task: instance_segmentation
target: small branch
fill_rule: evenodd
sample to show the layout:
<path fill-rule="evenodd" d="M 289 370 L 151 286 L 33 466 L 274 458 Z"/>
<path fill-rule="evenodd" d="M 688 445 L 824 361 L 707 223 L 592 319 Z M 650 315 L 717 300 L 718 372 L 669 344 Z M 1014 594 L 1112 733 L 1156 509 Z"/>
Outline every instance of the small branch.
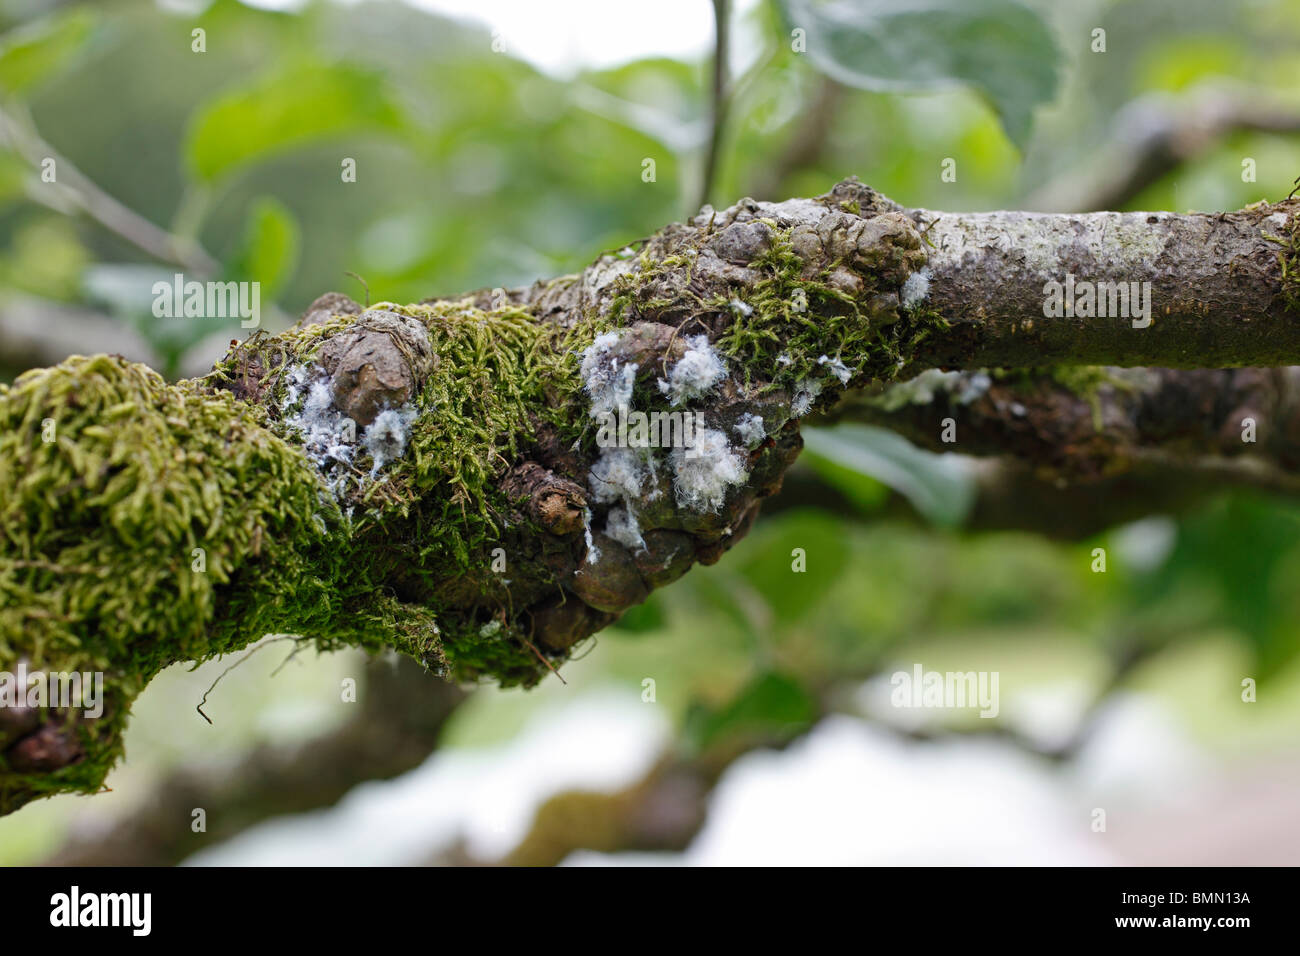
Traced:
<path fill-rule="evenodd" d="M 799 172 L 816 167 L 822 160 L 828 139 L 837 117 L 846 92 L 846 87 L 828 77 L 820 76 L 817 81 L 817 88 L 812 100 L 802 112 L 783 149 L 773 162 L 765 164 L 752 188 L 752 195 L 765 198 L 776 195 L 789 178 Z"/>
<path fill-rule="evenodd" d="M 1180 515 L 1224 490 L 1225 483 L 1175 465 L 1167 470 L 1144 466 L 1118 475 L 1088 480 L 1065 480 L 1043 473 L 1028 463 L 1008 458 L 983 458 L 970 461 L 976 484 L 975 498 L 961 528 L 969 532 L 1023 531 L 1060 541 L 1081 541 L 1116 526 L 1156 514 Z M 786 475 L 781 492 L 763 506 L 764 518 L 797 508 L 814 508 L 852 522 L 895 521 L 930 526 L 929 522 L 904 495 L 893 493 L 882 504 L 865 509 L 816 473 L 811 467 L 798 463 Z"/>
<path fill-rule="evenodd" d="M 1201 91 L 1175 103 L 1166 94 L 1153 94 L 1130 103 L 1118 114 L 1110 140 L 1096 152 L 1109 158 L 1104 163 L 1088 162 L 1083 169 L 1074 168 L 1028 195 L 1023 207 L 1044 212 L 1076 212 L 1124 208 L 1151 185 L 1212 149 L 1233 134 L 1248 133 L 1300 135 L 1300 111 L 1262 100 L 1261 94 L 1211 89 Z"/>
<path fill-rule="evenodd" d="M 21 369 L 56 364 L 72 354 L 115 353 L 152 366 L 161 360 L 155 349 L 132 327 L 103 314 L 83 307 L 25 296 L 9 295 L 0 304 L 0 362 Z"/>
<path fill-rule="evenodd" d="M 76 166 L 40 137 L 30 117 L 12 106 L 7 110 L 0 109 L 0 138 L 9 144 L 36 169 L 40 169 L 44 160 L 54 159 L 57 181 L 34 183 L 28 190 L 29 198 L 61 213 L 77 210 L 156 259 L 178 266 L 198 276 L 214 275 L 219 269 L 219 264 L 194 240 L 183 239 L 152 223 L 115 199 L 78 170 Z"/>
<path fill-rule="evenodd" d="M 928 372 L 924 389 L 908 382 L 876 395 L 853 395 L 828 415 L 826 420 L 850 420 L 887 427 L 932 450 L 1012 458 L 1042 473 L 1076 482 L 1112 482 L 1122 475 L 1146 476 L 1142 483 L 1154 487 L 1167 480 L 1174 487 L 1229 485 L 1300 496 L 1300 366 L 1275 369 L 1172 370 L 1100 368 L 1090 379 L 1078 380 L 1050 371 L 998 374 L 964 373 L 939 376 Z M 955 422 L 955 443 L 942 442 L 945 420 Z"/>
<path fill-rule="evenodd" d="M 729 14 L 730 0 L 713 0 L 715 28 L 715 47 L 712 78 L 712 129 L 704 161 L 699 201 L 694 208 L 700 208 L 707 204 L 714 186 L 721 153 L 721 145 L 725 132 L 728 109 Z"/>

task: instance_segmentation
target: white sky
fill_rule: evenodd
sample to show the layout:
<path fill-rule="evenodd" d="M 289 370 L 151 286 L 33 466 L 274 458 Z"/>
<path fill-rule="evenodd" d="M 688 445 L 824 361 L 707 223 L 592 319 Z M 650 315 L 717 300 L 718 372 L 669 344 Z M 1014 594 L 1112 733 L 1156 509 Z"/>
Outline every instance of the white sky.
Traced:
<path fill-rule="evenodd" d="M 682 59 L 702 57 L 712 44 L 712 4 L 707 0 L 657 0 L 652 4 L 615 3 L 604 0 L 409 0 L 410 5 L 463 19 L 479 21 L 502 36 L 507 51 L 551 73 L 563 75 L 582 67 L 606 67 L 657 54 Z"/>
<path fill-rule="evenodd" d="M 552 74 L 563 77 L 583 68 L 603 68 L 642 58 L 664 56 L 679 59 L 699 59 L 713 47 L 713 16 L 711 0 L 655 0 L 652 6 L 607 0 L 404 0 L 412 6 L 482 24 L 502 37 L 507 51 Z M 302 5 L 302 0 L 244 0 L 248 5 L 268 9 L 293 9 Z M 760 0 L 738 0 L 733 5 L 733 19 L 749 12 Z"/>

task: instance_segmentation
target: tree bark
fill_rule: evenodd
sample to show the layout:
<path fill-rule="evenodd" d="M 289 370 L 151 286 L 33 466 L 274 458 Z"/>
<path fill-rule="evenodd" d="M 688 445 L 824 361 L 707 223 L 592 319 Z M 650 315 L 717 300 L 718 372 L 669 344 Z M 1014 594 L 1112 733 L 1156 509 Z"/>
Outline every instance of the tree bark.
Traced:
<path fill-rule="evenodd" d="M 229 653 L 268 633 L 297 634 L 322 646 L 392 647 L 453 678 L 532 684 L 559 666 L 579 643 L 697 563 L 713 563 L 742 536 L 800 449 L 799 419 L 853 389 L 923 369 L 1078 364 L 1195 366 L 1300 363 L 1300 314 L 1295 311 L 1297 200 L 1228 214 L 941 214 L 903 208 L 852 179 L 820 197 L 706 210 L 573 275 L 523 288 L 365 310 L 336 293 L 320 298 L 293 330 L 243 341 L 207 376 L 169 385 L 143 367 L 101 355 L 27 373 L 0 397 L 0 671 L 104 674 L 105 713 L 90 717 L 79 702 L 0 708 L 0 813 L 52 792 L 97 789 L 117 758 L 130 702 L 162 666 Z M 1045 284 L 1078 280 L 1151 283 L 1151 324 L 1136 328 L 1128 316 L 1045 318 Z M 702 415 L 697 432 L 660 442 L 603 430 L 604 412 Z"/>
<path fill-rule="evenodd" d="M 930 241 L 931 304 L 953 325 L 913 359 L 919 367 L 1026 367 L 1067 364 L 1193 368 L 1292 364 L 1300 352 L 1300 325 L 1296 321 L 1293 268 L 1284 283 L 1281 263 L 1294 261 L 1297 201 L 1229 213 L 1180 215 L 1169 213 L 1099 213 L 1060 215 L 1026 213 L 942 214 L 919 211 L 910 213 Z M 1128 316 L 1044 317 L 1045 285 L 1065 282 L 1070 275 L 1088 282 L 1150 283 L 1150 326 Z"/>

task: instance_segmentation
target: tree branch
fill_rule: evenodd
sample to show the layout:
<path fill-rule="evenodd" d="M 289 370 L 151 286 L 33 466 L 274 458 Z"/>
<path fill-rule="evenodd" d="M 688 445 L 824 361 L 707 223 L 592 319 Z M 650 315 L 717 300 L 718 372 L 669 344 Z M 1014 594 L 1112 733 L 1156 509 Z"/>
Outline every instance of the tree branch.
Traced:
<path fill-rule="evenodd" d="M 7 110 L 0 110 L 0 142 L 7 142 L 35 168 L 40 169 L 45 160 L 54 160 L 57 180 L 28 188 L 28 197 L 61 213 L 80 211 L 107 229 L 160 261 L 174 264 L 198 276 L 215 275 L 220 266 L 196 240 L 175 235 L 149 221 L 115 199 L 86 176 L 71 162 L 40 137 L 31 118 L 14 105 Z"/>
<path fill-rule="evenodd" d="M 299 326 L 276 337 L 259 332 L 231 351 L 208 376 L 169 385 L 143 367 L 101 355 L 27 373 L 0 395 L 0 669 L 105 675 L 105 712 L 94 717 L 76 702 L 39 702 L 1 725 L 0 813 L 50 792 L 96 789 L 117 757 L 130 702 L 164 665 L 228 654 L 269 633 L 301 634 L 322 648 L 391 646 L 454 678 L 533 684 L 564 662 L 575 646 L 696 563 L 713 563 L 742 536 L 800 449 L 799 418 L 845 391 L 924 367 L 1040 366 L 1044 361 L 1172 365 L 1300 362 L 1300 324 L 1294 305 L 1296 201 L 1212 216 L 955 214 L 908 211 L 852 179 L 822 197 L 709 210 L 570 276 L 519 289 L 364 310 L 341 295 L 322 297 Z M 1066 275 L 1152 283 L 1152 325 L 1135 329 L 1128 318 L 1044 319 L 1043 284 Z M 679 417 L 658 442 L 627 420 L 627 410 Z M 631 430 L 608 427 L 616 411 Z"/>
<path fill-rule="evenodd" d="M 702 173 L 698 206 L 702 206 L 708 202 L 717 177 L 717 172 L 726 125 L 730 93 L 728 88 L 730 17 L 730 0 L 713 0 L 715 47 L 712 68 L 711 113 L 711 132 L 705 155 Z"/>
<path fill-rule="evenodd" d="M 889 427 L 923 447 L 966 454 L 1010 456 L 1053 478 L 1093 480 L 1143 472 L 1171 479 L 1177 472 L 1204 485 L 1231 484 L 1293 495 L 1300 493 L 1296 472 L 1300 464 L 1300 367 L 1205 370 L 1133 369 L 1049 370 L 983 373 L 929 373 L 875 395 L 857 394 L 827 415 L 829 420 L 853 420 Z M 943 441 L 947 420 L 954 422 L 953 442 Z"/>
<path fill-rule="evenodd" d="M 1296 322 L 1294 270 L 1297 201 L 1260 205 L 1235 213 L 1177 215 L 1168 213 L 1096 213 L 1066 216 L 1026 213 L 946 214 L 918 211 L 910 213 L 929 241 L 930 296 L 925 302 L 953 324 L 913 358 L 913 367 L 1030 367 L 1057 364 L 1149 365 L 1181 368 L 1288 364 L 1300 360 L 1300 323 Z M 1144 327 L 1135 302 L 1122 317 L 1105 293 L 1110 316 L 1069 314 L 1048 318 L 1049 282 L 1066 286 L 1070 276 L 1080 281 L 1118 283 L 1149 291 L 1149 326 Z M 1085 300 L 1081 291 L 1073 300 L 1082 313 Z"/>
<path fill-rule="evenodd" d="M 1209 88 L 1172 103 L 1166 94 L 1151 94 L 1128 104 L 1117 116 L 1111 138 L 1101 149 L 1108 161 L 1072 170 L 1025 197 L 1025 207 L 1044 212 L 1085 211 L 1123 208 L 1165 176 L 1213 149 L 1228 137 L 1239 133 L 1300 134 L 1300 111 L 1264 100 L 1259 92 Z"/>

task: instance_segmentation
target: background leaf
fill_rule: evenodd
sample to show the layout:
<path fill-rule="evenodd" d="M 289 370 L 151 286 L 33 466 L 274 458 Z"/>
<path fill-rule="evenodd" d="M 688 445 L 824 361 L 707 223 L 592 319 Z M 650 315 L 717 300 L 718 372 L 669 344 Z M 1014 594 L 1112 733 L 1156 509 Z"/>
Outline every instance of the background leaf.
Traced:
<path fill-rule="evenodd" d="M 803 619 L 829 592 L 849 565 L 850 556 L 841 523 L 831 516 L 816 510 L 800 510 L 778 525 L 761 525 L 753 531 L 760 545 L 740 559 L 733 560 L 727 570 L 742 576 L 753 595 L 759 596 L 770 609 L 776 623 L 783 624 Z M 792 569 L 795 548 L 803 549 L 806 570 L 798 573 Z"/>
<path fill-rule="evenodd" d="M 664 612 L 662 599 L 653 595 L 645 602 L 628 609 L 613 626 L 624 632 L 640 634 L 658 631 L 666 627 L 668 622 Z"/>
<path fill-rule="evenodd" d="M 782 0 L 790 25 L 807 30 L 807 54 L 816 67 L 839 82 L 864 89 L 888 92 L 927 91 L 958 83 L 975 88 L 990 101 L 1010 139 L 1022 149 L 1029 138 L 1034 108 L 1056 95 L 1061 54 L 1050 30 L 1036 13 L 1015 0 L 837 0 L 821 3 L 810 0 Z"/>
<path fill-rule="evenodd" d="M 817 718 L 818 706 L 811 694 L 792 678 L 781 673 L 770 672 L 759 675 L 722 709 L 713 712 L 700 707 L 690 715 L 688 733 L 698 748 L 703 749 L 727 741 L 762 739 L 779 740 L 792 738 L 807 729 Z"/>
<path fill-rule="evenodd" d="M 858 475 L 887 485 L 906 497 L 919 512 L 935 524 L 947 527 L 958 526 L 963 522 L 974 500 L 976 490 L 973 478 L 959 459 L 918 449 L 900 435 L 880 428 L 855 424 L 845 424 L 830 428 L 808 428 L 804 430 L 805 456 L 826 480 L 839 486 L 852 498 L 859 501 L 870 494 L 870 485 L 863 489 L 856 487 Z"/>
<path fill-rule="evenodd" d="M 251 207 L 241 247 L 231 260 L 230 273 L 234 278 L 259 282 L 263 305 L 273 302 L 292 276 L 298 260 L 300 247 L 300 231 L 293 213 L 281 202 L 271 197 L 261 197 Z"/>
<path fill-rule="evenodd" d="M 403 114 L 395 102 L 381 73 L 346 64 L 310 64 L 291 67 L 261 79 L 248 86 L 224 94 L 195 114 L 185 146 L 186 163 L 194 178 L 209 182 L 248 162 L 319 139 L 357 132 L 380 130 L 398 131 L 406 128 Z"/>
<path fill-rule="evenodd" d="M 97 21 L 92 11 L 82 8 L 13 29 L 0 38 L 0 93 L 21 94 L 56 73 L 79 53 L 92 35 Z"/>
<path fill-rule="evenodd" d="M 1258 678 L 1271 678 L 1294 661 L 1300 649 L 1295 636 L 1300 632 L 1300 601 L 1294 581 L 1300 570 L 1300 510 L 1294 504 L 1241 495 L 1226 497 L 1181 520 L 1169 557 L 1149 575 L 1135 575 L 1131 581 L 1134 599 L 1141 607 L 1154 608 L 1167 619 L 1187 608 L 1210 605 L 1206 617 L 1240 633 L 1252 651 Z"/>

